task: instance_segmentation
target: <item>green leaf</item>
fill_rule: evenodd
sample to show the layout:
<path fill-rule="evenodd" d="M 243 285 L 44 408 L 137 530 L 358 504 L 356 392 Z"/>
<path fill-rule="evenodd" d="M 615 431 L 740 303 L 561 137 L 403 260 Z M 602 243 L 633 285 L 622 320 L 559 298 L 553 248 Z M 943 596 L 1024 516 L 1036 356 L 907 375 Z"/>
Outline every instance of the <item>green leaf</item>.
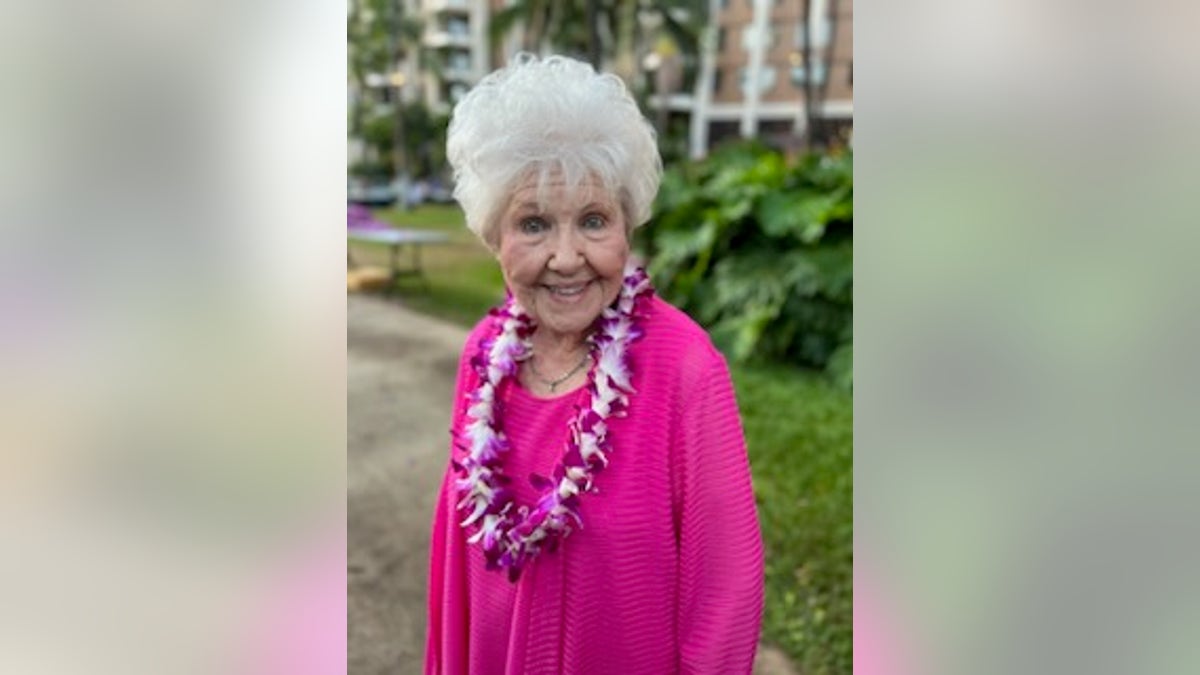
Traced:
<path fill-rule="evenodd" d="M 709 212 L 709 217 L 718 222 L 735 222 L 740 220 L 750 213 L 753 207 L 754 199 L 749 190 L 740 194 L 732 195 L 733 198 L 722 203 L 715 209 Z"/>
<path fill-rule="evenodd" d="M 798 212 L 799 230 L 796 234 L 801 241 L 806 244 L 813 244 L 823 236 L 825 228 L 841 199 L 840 193 L 825 193 L 821 194 L 807 193 L 797 204 Z"/>
<path fill-rule="evenodd" d="M 765 195 L 759 204 L 756 214 L 764 233 L 772 238 L 794 237 L 806 244 L 814 244 L 824 235 L 826 225 L 842 210 L 843 192 L 839 191 L 832 193 L 821 193 L 808 190 L 802 191 L 776 192 Z"/>
<path fill-rule="evenodd" d="M 799 217 L 801 194 L 792 192 L 773 192 L 766 194 L 759 204 L 755 214 L 762 230 L 768 237 L 779 238 L 788 236 L 800 226 Z"/>
<path fill-rule="evenodd" d="M 853 342 L 841 345 L 830 357 L 827 371 L 832 382 L 838 387 L 847 391 L 851 391 L 853 387 Z"/>
<path fill-rule="evenodd" d="M 778 313 L 778 307 L 758 306 L 747 309 L 746 313 L 724 320 L 713 327 L 713 341 L 734 363 L 743 363 L 751 360 L 762 337 L 768 326 Z"/>

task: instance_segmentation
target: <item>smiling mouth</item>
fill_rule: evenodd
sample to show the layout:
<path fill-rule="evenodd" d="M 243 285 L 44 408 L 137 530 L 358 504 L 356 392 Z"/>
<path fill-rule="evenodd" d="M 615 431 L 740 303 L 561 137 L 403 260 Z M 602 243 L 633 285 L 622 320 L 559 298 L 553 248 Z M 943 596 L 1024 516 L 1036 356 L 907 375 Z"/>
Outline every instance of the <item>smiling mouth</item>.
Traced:
<path fill-rule="evenodd" d="M 570 285 L 543 285 L 544 288 L 554 295 L 565 297 L 571 297 L 580 295 L 586 288 L 590 282 L 584 282 Z"/>

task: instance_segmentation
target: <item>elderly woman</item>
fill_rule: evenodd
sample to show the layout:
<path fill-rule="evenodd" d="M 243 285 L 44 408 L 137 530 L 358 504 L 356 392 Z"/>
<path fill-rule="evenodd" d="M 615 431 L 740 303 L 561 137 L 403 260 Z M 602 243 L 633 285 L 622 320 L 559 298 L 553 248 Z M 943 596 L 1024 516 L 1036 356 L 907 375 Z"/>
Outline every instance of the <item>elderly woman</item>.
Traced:
<path fill-rule="evenodd" d="M 432 533 L 426 672 L 525 675 L 572 673 L 750 673 L 758 636 L 762 596 L 762 552 L 746 452 L 728 369 L 705 332 L 683 313 L 655 296 L 646 274 L 630 257 L 630 232 L 647 221 L 662 172 L 654 134 L 621 81 L 569 58 L 520 56 L 509 66 L 486 77 L 454 108 L 447 149 L 468 226 L 496 253 L 510 296 L 471 331 L 460 362 L 453 412 L 451 458 L 436 510 Z"/>

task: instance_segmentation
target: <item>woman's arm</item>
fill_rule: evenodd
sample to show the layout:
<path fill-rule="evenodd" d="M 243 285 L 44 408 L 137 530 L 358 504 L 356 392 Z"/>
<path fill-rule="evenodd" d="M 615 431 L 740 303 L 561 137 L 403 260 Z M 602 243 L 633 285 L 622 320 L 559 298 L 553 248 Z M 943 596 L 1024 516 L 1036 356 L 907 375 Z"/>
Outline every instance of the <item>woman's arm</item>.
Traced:
<path fill-rule="evenodd" d="M 477 326 L 468 338 L 459 361 L 450 425 L 451 440 L 446 469 L 436 503 L 431 533 L 428 577 L 425 670 L 426 675 L 442 675 L 466 672 L 467 603 L 468 599 L 465 584 L 465 546 L 455 507 L 457 499 L 455 487 L 456 474 L 450 461 L 454 454 L 454 440 L 464 413 L 466 396 L 471 383 L 470 361 L 481 332 L 481 326 Z"/>
<path fill-rule="evenodd" d="M 682 412 L 681 439 L 676 451 L 679 493 L 679 604 L 677 611 L 680 650 L 679 669 L 681 673 L 750 673 L 759 636 L 763 594 L 763 552 L 745 444 L 729 372 L 722 358 L 715 354 L 713 364 L 692 389 Z"/>

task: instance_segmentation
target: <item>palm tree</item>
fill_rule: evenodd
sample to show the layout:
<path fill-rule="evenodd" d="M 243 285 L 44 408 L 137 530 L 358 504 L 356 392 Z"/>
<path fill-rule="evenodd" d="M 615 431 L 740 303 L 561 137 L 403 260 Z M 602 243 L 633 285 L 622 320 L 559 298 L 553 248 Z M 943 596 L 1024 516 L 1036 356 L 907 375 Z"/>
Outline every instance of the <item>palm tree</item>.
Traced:
<path fill-rule="evenodd" d="M 831 141 L 832 129 L 820 111 L 827 96 L 835 63 L 839 15 L 838 0 L 826 0 L 818 6 L 818 12 L 825 16 L 813 17 L 813 0 L 803 0 L 802 7 L 805 29 L 802 33 L 801 54 L 800 61 L 805 69 L 804 92 L 804 111 L 806 123 L 804 146 L 808 151 L 823 148 Z M 828 40 L 821 46 L 813 44 L 821 18 L 828 22 L 829 32 Z M 818 63 L 824 65 L 824 76 L 820 82 L 815 81 Z"/>
<path fill-rule="evenodd" d="M 347 29 L 348 45 L 349 71 L 360 93 L 369 87 L 368 77 L 373 74 L 389 77 L 397 71 L 398 65 L 404 58 L 418 54 L 421 23 L 405 15 L 400 0 L 351 0 Z M 393 172 L 398 176 L 406 169 L 406 156 L 404 149 L 404 114 L 400 83 L 389 80 L 384 86 L 394 87 L 393 106 L 394 111 L 392 153 Z M 367 110 L 362 104 L 355 104 L 351 119 L 351 133 L 360 137 L 365 127 Z"/>
<path fill-rule="evenodd" d="M 641 46 L 653 42 L 642 19 L 649 19 L 653 31 L 667 34 L 674 41 L 685 58 L 696 58 L 699 48 L 699 35 L 706 20 L 707 4 L 704 0 L 518 0 L 493 16 L 489 31 L 493 40 L 501 40 L 519 25 L 524 28 L 522 46 L 523 50 L 536 52 L 545 47 L 559 51 L 586 57 L 596 69 L 604 68 L 606 57 L 611 60 L 613 70 L 630 83 L 638 71 L 637 57 Z"/>
<path fill-rule="evenodd" d="M 523 28 L 521 46 L 524 51 L 537 52 L 543 47 L 577 55 L 582 55 L 589 52 L 589 43 L 593 41 L 593 22 L 588 22 L 589 6 L 599 0 L 518 0 L 493 15 L 488 31 L 493 41 L 500 41 L 518 26 Z"/>

